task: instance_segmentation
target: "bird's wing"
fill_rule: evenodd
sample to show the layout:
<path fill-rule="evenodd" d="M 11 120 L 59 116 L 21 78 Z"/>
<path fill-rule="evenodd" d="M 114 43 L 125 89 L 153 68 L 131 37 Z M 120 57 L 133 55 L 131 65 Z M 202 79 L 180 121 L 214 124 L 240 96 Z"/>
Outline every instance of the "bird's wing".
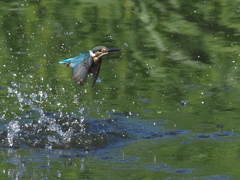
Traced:
<path fill-rule="evenodd" d="M 92 57 L 88 55 L 83 58 L 84 57 L 79 57 L 77 56 L 75 60 L 71 62 L 74 66 L 72 67 L 73 69 L 72 74 L 73 72 L 73 78 L 79 85 L 83 85 L 85 82 L 86 81 L 90 66 L 91 66 L 92 62 Z"/>
<path fill-rule="evenodd" d="M 93 80 L 92 87 L 95 85 L 97 78 L 98 80 L 98 75 L 99 73 L 102 60 L 103 59 L 99 59 L 96 63 L 97 64 L 93 64 L 89 70 L 89 74 L 90 72 L 93 76 Z"/>
<path fill-rule="evenodd" d="M 69 58 L 71 59 L 70 66 L 72 68 L 76 67 L 78 64 L 83 62 L 89 58 L 90 58 L 90 57 L 89 53 L 82 53 L 77 56 L 73 58 Z M 89 63 L 93 63 L 91 62 L 93 61 L 89 62 Z M 91 64 L 88 65 L 91 66 Z"/>

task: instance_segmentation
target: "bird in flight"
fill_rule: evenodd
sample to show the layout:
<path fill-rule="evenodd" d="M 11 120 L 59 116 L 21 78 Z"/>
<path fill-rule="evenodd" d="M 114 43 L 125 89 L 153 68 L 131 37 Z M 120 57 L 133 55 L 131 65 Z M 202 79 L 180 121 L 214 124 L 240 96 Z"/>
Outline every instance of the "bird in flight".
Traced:
<path fill-rule="evenodd" d="M 92 74 L 93 76 L 93 80 L 92 87 L 94 86 L 98 77 L 99 72 L 102 61 L 102 57 L 110 52 L 119 51 L 120 51 L 120 49 L 112 48 L 108 48 L 104 46 L 97 46 L 88 52 L 84 52 L 73 58 L 71 58 L 58 62 L 61 64 L 65 64 L 67 68 L 68 67 L 72 68 L 72 72 L 73 78 L 79 85 L 83 85 L 86 81 L 88 74 Z"/>

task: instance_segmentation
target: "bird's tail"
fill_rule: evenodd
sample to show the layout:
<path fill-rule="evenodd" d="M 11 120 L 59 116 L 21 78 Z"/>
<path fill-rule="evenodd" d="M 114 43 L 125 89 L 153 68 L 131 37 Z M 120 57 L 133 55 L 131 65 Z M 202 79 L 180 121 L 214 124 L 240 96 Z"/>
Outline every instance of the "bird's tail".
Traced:
<path fill-rule="evenodd" d="M 70 63 L 73 58 L 71 58 L 61 61 L 58 62 L 61 64 Z"/>

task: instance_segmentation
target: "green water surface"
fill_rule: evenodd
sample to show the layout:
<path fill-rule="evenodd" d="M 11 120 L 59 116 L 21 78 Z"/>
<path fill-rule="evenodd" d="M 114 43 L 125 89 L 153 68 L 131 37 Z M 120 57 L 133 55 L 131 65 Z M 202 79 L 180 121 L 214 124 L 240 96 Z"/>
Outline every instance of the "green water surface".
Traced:
<path fill-rule="evenodd" d="M 81 153 L 75 149 L 66 151 L 62 150 L 23 148 L 24 149 L 1 148 L 0 153 L 1 164 L 0 171 L 0 179 L 37 179 L 44 180 L 59 179 L 63 180 L 94 179 L 114 180 L 131 179 L 155 180 L 160 179 L 202 179 L 211 180 L 240 179 L 239 165 L 240 161 L 239 129 L 240 77 L 239 65 L 240 59 L 240 27 L 239 23 L 240 11 L 240 2 L 236 0 L 206 1 L 201 0 L 189 1 L 172 0 L 166 1 L 158 0 L 138 1 L 130 0 L 118 1 L 104 0 L 100 1 L 92 0 L 64 0 L 60 1 L 38 0 L 24 0 L 20 1 L 0 1 L 0 107 L 1 129 L 6 128 L 7 123 L 12 120 L 23 122 L 27 122 L 40 117 L 41 113 L 71 113 L 88 118 L 99 119 L 109 118 L 114 112 L 132 112 L 138 114 L 132 118 L 151 123 L 154 127 L 159 126 L 159 132 L 171 130 L 180 130 L 185 133 L 153 138 L 137 138 L 114 147 Z M 110 53 L 104 57 L 99 76 L 100 80 L 95 87 L 91 88 L 91 77 L 85 87 L 80 87 L 71 79 L 71 70 L 57 62 L 88 51 L 98 45 L 102 45 L 112 48 L 120 48 L 121 52 Z M 32 102 L 28 105 L 22 103 L 19 94 Z M 126 125 L 129 118 L 125 116 Z"/>

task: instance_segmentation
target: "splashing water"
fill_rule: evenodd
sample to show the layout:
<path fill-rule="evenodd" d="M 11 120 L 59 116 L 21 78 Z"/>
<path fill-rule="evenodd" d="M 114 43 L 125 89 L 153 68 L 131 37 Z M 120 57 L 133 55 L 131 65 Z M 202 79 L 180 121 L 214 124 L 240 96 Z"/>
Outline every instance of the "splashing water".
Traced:
<path fill-rule="evenodd" d="M 73 125 L 73 123 L 79 124 L 80 128 L 84 118 L 81 118 L 79 122 L 77 120 L 74 122 L 65 122 L 65 126 L 66 125 L 70 126 L 67 128 L 56 119 L 45 115 L 43 108 L 41 105 L 44 102 L 48 102 L 48 94 L 43 91 L 38 91 L 38 93 L 33 93 L 29 94 L 20 92 L 19 91 L 20 84 L 15 82 L 11 82 L 12 87 L 7 87 L 7 93 L 8 91 L 7 97 L 16 97 L 17 101 L 14 103 L 19 105 L 19 110 L 24 112 L 26 107 L 30 108 L 29 112 L 35 112 L 39 113 L 40 117 L 36 120 L 29 123 L 19 122 L 18 120 L 22 119 L 22 117 L 18 116 L 16 112 L 11 112 L 14 116 L 14 120 L 8 123 L 7 128 L 7 134 L 6 141 L 2 138 L 2 145 L 10 147 L 16 146 L 14 147 L 19 146 L 20 138 L 25 139 L 28 143 L 25 143 L 25 145 L 36 146 L 43 146 L 43 145 L 47 148 L 52 148 L 52 144 L 62 145 L 61 144 L 70 142 L 74 132 L 74 129 L 69 125 Z M 47 143 L 43 144 L 42 143 L 43 138 Z M 81 128 L 80 132 L 82 133 L 85 131 Z M 2 118 L 6 117 L 4 113 L 1 117 Z M 32 138 L 37 138 L 34 143 Z M 61 110 L 59 110 L 61 117 L 62 113 Z M 41 139 L 40 135 L 44 135 Z M 6 108 L 5 114 L 8 110 Z M 82 111 L 83 113 L 84 107 Z M 29 144 L 29 142 L 33 144 Z"/>
<path fill-rule="evenodd" d="M 41 91 L 40 90 L 38 94 L 34 93 L 32 93 L 29 95 L 25 93 L 24 94 L 20 92 L 15 88 L 8 87 L 8 93 L 7 97 L 13 97 L 15 96 L 17 98 L 19 106 L 19 110 L 24 111 L 24 106 L 29 106 L 31 110 L 36 111 L 42 116 L 43 114 L 44 116 L 43 108 L 39 105 L 43 103 L 43 100 L 47 101 L 47 98 L 48 96 L 46 92 Z M 39 100 L 37 99 L 39 96 Z"/>
<path fill-rule="evenodd" d="M 7 129 L 8 128 L 7 138 L 9 146 L 12 147 L 14 143 L 14 138 L 16 137 L 17 139 L 18 135 L 18 132 L 20 132 L 20 125 L 19 121 L 13 121 L 9 122 Z"/>
<path fill-rule="evenodd" d="M 52 102 L 48 100 L 49 95 L 40 89 L 38 92 L 24 93 L 19 91 L 20 84 L 13 82 L 11 82 L 12 87 L 7 87 L 7 97 L 12 98 L 16 98 L 14 104 L 19 105 L 19 109 L 21 113 L 28 112 L 37 112 L 38 114 L 37 119 L 29 119 L 29 116 L 24 118 L 16 111 L 12 112 L 14 119 L 7 124 L 7 131 L 1 131 L 0 142 L 2 147 L 16 147 L 14 148 L 28 147 L 52 149 L 83 149 L 88 150 L 94 148 L 101 148 L 107 145 L 114 144 L 123 139 L 126 140 L 134 134 L 133 137 L 140 136 L 144 136 L 146 131 L 142 129 L 141 123 L 133 121 L 131 125 L 130 117 L 139 115 L 132 112 L 119 112 L 109 113 L 109 116 L 116 118 L 102 119 L 101 120 L 91 119 L 85 120 L 84 114 L 85 108 L 81 106 L 78 111 L 78 116 L 74 113 L 63 113 L 61 108 L 57 109 L 57 113 L 48 113 L 44 112 L 44 106 L 47 102 L 51 106 Z M 64 107 L 61 102 L 54 101 L 53 105 L 60 107 Z M 154 137 L 161 137 L 163 134 L 154 132 Z M 123 116 L 128 118 L 127 124 L 121 117 Z M 3 118 L 9 109 L 5 108 L 5 113 L 0 117 Z M 152 133 L 151 133 L 146 136 L 150 138 Z M 145 124 L 143 128 L 146 128 Z M 151 126 L 151 132 L 153 129 Z"/>
<path fill-rule="evenodd" d="M 26 123 L 14 120 L 9 122 L 7 126 L 7 132 L 2 134 L 0 138 L 3 147 L 35 147 L 52 149 L 53 148 L 59 148 L 64 149 L 70 147 L 72 143 L 76 143 L 81 145 L 78 147 L 85 147 L 87 140 L 87 138 L 92 138 L 85 132 L 85 126 L 83 123 L 83 116 L 81 119 L 74 117 L 65 116 L 65 118 L 55 118 L 47 116 L 42 116 L 40 120 L 34 120 L 29 123 Z M 6 134 L 6 137 L 3 135 Z"/>

